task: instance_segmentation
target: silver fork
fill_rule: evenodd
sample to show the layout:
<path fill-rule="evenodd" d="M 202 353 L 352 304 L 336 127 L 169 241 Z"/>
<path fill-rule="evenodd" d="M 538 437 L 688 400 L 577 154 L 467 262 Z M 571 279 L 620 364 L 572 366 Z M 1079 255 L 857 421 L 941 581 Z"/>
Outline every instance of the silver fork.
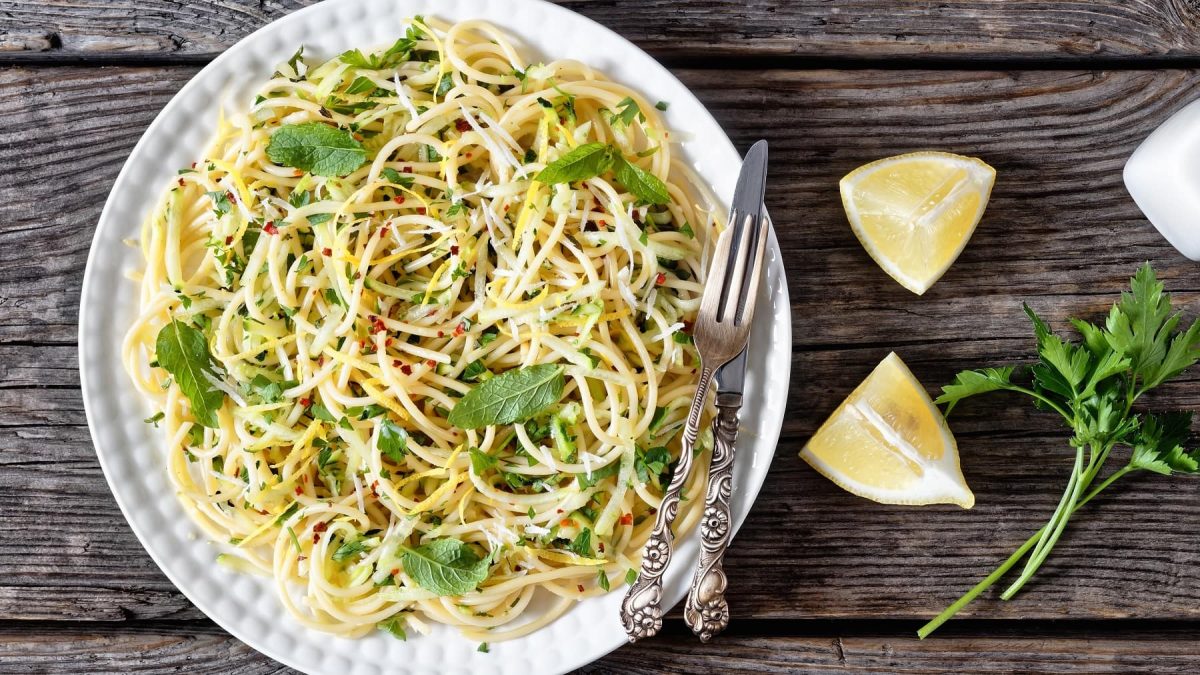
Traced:
<path fill-rule="evenodd" d="M 662 579 L 671 559 L 673 535 L 670 528 L 678 512 L 680 494 L 691 470 L 694 446 L 699 433 L 700 420 L 715 371 L 738 355 L 747 345 L 766 241 L 765 228 L 758 227 L 765 187 L 766 143 L 759 140 L 747 154 L 735 193 L 729 227 L 719 238 L 693 333 L 694 343 L 701 359 L 701 374 L 683 432 L 680 459 L 662 500 L 652 532 L 644 548 L 640 574 L 622 602 L 622 622 L 631 642 L 655 635 L 662 627 Z"/>

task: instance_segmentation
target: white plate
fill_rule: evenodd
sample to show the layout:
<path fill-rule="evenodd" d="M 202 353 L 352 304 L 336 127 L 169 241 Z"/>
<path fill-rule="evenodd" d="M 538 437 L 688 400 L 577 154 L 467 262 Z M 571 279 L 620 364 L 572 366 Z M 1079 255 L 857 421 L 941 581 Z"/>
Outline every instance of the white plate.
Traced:
<path fill-rule="evenodd" d="M 153 411 L 134 393 L 121 366 L 120 349 L 123 334 L 135 315 L 137 292 L 125 274 L 141 267 L 140 255 L 122 241 L 134 236 L 177 169 L 201 157 L 215 129 L 218 105 L 241 105 L 301 43 L 314 58 L 330 58 L 347 49 L 388 44 L 403 32 L 403 19 L 421 13 L 449 20 L 484 18 L 507 30 L 540 58 L 575 58 L 654 99 L 670 101 L 667 122 L 684 142 L 685 154 L 724 200 L 731 197 L 741 159 L 718 125 L 687 89 L 654 60 L 615 33 L 568 10 L 537 0 L 328 0 L 278 20 L 236 44 L 206 67 L 167 105 L 137 145 L 115 183 L 95 233 L 82 289 L 79 336 L 81 380 L 87 416 L 96 451 L 116 501 L 147 551 L 176 586 L 209 617 L 250 646 L 300 671 L 333 675 L 377 675 L 383 673 L 499 673 L 515 675 L 562 672 L 589 663 L 626 642 L 618 617 L 624 585 L 604 597 L 586 600 L 547 627 L 522 639 L 493 645 L 487 655 L 446 627 L 402 642 L 381 633 L 358 640 L 339 639 L 300 627 L 287 616 L 267 581 L 231 571 L 215 563 L 216 546 L 205 540 L 187 517 L 167 479 L 159 436 L 142 420 Z M 765 289 L 755 323 L 734 493 L 735 526 L 740 526 L 760 488 L 772 459 L 787 400 L 791 337 L 790 308 L 778 243 L 772 238 Z M 683 597 L 699 550 L 694 535 L 683 541 L 666 580 L 666 598 L 672 606 Z"/>

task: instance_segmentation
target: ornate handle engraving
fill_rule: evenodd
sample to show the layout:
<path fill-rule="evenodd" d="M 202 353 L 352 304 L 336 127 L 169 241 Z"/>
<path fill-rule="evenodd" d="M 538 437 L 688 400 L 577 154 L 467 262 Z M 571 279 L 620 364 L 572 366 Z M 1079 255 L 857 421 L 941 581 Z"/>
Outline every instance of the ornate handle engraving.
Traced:
<path fill-rule="evenodd" d="M 728 583 L 723 568 L 723 556 L 727 547 L 732 526 L 730 509 L 738 418 L 738 412 L 741 406 L 741 396 L 736 394 L 721 394 L 717 399 L 718 414 L 714 422 L 714 446 L 707 490 L 705 509 L 701 523 L 701 551 L 699 565 L 691 585 L 684 611 L 685 621 L 702 642 L 707 642 L 726 628 L 729 622 L 729 608 L 724 594 Z"/>
<path fill-rule="evenodd" d="M 623 600 L 621 618 L 630 642 L 653 636 L 661 629 L 663 612 L 661 605 L 663 576 L 671 558 L 673 535 L 670 528 L 677 514 L 680 494 L 690 472 L 693 461 L 693 448 L 698 437 L 700 421 L 713 373 L 711 368 L 703 367 L 683 433 L 681 456 L 671 481 L 665 493 L 657 515 L 655 525 L 645 546 L 639 575 Z"/>

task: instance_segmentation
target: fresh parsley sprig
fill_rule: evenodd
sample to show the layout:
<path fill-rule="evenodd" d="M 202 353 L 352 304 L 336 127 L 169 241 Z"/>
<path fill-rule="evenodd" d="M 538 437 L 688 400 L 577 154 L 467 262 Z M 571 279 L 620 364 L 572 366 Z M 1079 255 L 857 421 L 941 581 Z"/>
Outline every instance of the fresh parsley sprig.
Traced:
<path fill-rule="evenodd" d="M 959 374 L 936 401 L 947 406 L 946 415 L 964 398 L 994 391 L 1012 391 L 1032 398 L 1037 407 L 1059 414 L 1074 432 L 1069 444 L 1075 449 L 1073 465 L 1063 496 L 1050 520 L 992 573 L 917 632 L 925 638 L 1024 559 L 1026 563 L 1019 576 L 1000 596 L 1007 601 L 1022 589 L 1048 557 L 1073 514 L 1125 475 L 1143 470 L 1166 475 L 1200 473 L 1200 454 L 1183 446 L 1190 433 L 1192 413 L 1134 413 L 1133 406 L 1142 395 L 1200 361 L 1200 321 L 1193 322 L 1186 330 L 1179 330 L 1180 319 L 1149 263 L 1134 275 L 1130 290 L 1113 306 L 1103 326 L 1076 319 L 1071 322 L 1083 338 L 1079 344 L 1061 339 L 1028 305 L 1024 309 L 1034 325 L 1039 361 L 1026 369 L 1007 367 L 966 371 Z M 1131 448 L 1128 462 L 1093 487 L 1113 449 L 1119 445 Z M 1030 381 L 1023 385 L 1016 381 L 1019 374 Z"/>

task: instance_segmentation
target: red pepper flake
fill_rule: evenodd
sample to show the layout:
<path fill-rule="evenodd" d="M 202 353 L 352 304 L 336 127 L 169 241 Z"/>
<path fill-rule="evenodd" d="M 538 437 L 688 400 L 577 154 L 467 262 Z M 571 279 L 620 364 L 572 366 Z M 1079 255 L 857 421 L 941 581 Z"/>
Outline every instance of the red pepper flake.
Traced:
<path fill-rule="evenodd" d="M 621 516 L 619 520 L 620 524 L 625 525 L 631 525 L 633 522 L 633 517 L 632 513 L 626 513 Z"/>
<path fill-rule="evenodd" d="M 232 235 L 225 237 L 225 245 L 227 246 L 231 245 L 233 240 L 233 236 Z"/>
<path fill-rule="evenodd" d="M 456 121 L 455 126 L 456 130 L 462 133 L 464 133 L 472 129 L 469 123 L 466 119 L 460 119 Z"/>
<path fill-rule="evenodd" d="M 364 138 L 360 133 L 355 133 L 351 136 L 356 140 L 360 141 L 364 140 Z"/>
<path fill-rule="evenodd" d="M 309 477 L 307 474 L 303 474 L 300 481 L 306 484 L 309 482 Z"/>
<path fill-rule="evenodd" d="M 390 224 L 385 224 L 379 231 L 380 237 L 386 237 L 389 233 L 390 228 Z"/>
<path fill-rule="evenodd" d="M 324 521 L 320 521 L 313 525 L 313 531 L 318 533 L 323 532 L 327 530 L 328 524 Z"/>
<path fill-rule="evenodd" d="M 413 170 L 411 166 L 406 166 L 402 168 L 402 172 L 405 173 L 410 173 L 410 175 L 413 171 Z"/>
<path fill-rule="evenodd" d="M 402 204 L 406 201 L 406 197 L 403 195 L 395 195 L 397 196 L 393 197 L 393 201 L 397 204 Z"/>
<path fill-rule="evenodd" d="M 401 368 L 403 364 L 402 365 L 402 361 L 398 359 L 394 359 L 392 362 L 392 367 L 395 368 Z"/>
<path fill-rule="evenodd" d="M 297 485 L 294 490 L 295 495 L 299 496 L 303 494 L 304 491 L 302 486 L 298 485 Z"/>
<path fill-rule="evenodd" d="M 394 577 L 399 575 L 400 571 L 398 568 L 397 569 L 393 569 L 390 573 L 390 575 Z"/>
<path fill-rule="evenodd" d="M 196 162 L 192 162 L 190 166 L 190 168 L 194 169 L 196 168 L 198 163 Z"/>
<path fill-rule="evenodd" d="M 666 279 L 666 274 L 661 272 L 656 275 L 655 281 L 655 286 L 661 286 L 665 283 Z"/>
<path fill-rule="evenodd" d="M 322 255 L 327 256 L 331 256 L 332 254 L 332 250 L 327 247 L 322 249 Z"/>
<path fill-rule="evenodd" d="M 584 587 L 582 584 L 578 584 L 577 587 L 579 592 L 582 593 L 584 592 Z"/>
<path fill-rule="evenodd" d="M 315 530 L 312 539 L 314 545 L 318 543 L 320 539 L 320 534 L 317 532 Z"/>
<path fill-rule="evenodd" d="M 300 399 L 300 403 L 302 407 L 306 408 L 310 406 L 312 402 L 310 398 L 305 397 Z"/>
<path fill-rule="evenodd" d="M 565 527 L 570 527 L 574 524 L 573 523 L 570 519 L 562 519 L 560 522 L 560 526 Z"/>
<path fill-rule="evenodd" d="M 226 191 L 226 196 L 228 200 L 232 203 L 236 203 L 236 198 L 233 192 L 231 191 Z"/>
<path fill-rule="evenodd" d="M 426 361 L 426 365 L 431 368 L 434 368 L 436 365 L 436 361 L 432 359 L 429 359 Z"/>
<path fill-rule="evenodd" d="M 372 325 L 372 332 L 375 333 L 385 332 L 387 329 L 381 318 L 377 316 L 371 315 L 369 318 Z"/>
<path fill-rule="evenodd" d="M 469 160 L 472 159 L 473 155 L 473 153 L 469 152 L 467 153 L 465 153 L 464 157 Z"/>
<path fill-rule="evenodd" d="M 605 546 L 603 542 L 599 542 L 598 545 L 598 550 L 601 554 L 605 552 Z"/>
<path fill-rule="evenodd" d="M 298 169 L 293 172 L 294 177 L 300 177 L 304 175 L 304 171 Z"/>
<path fill-rule="evenodd" d="M 565 512 L 561 509 L 556 509 L 556 513 L 558 513 L 560 514 Z"/>
<path fill-rule="evenodd" d="M 413 371 L 411 365 L 407 364 L 403 364 L 400 368 L 404 375 L 411 375 Z"/>
<path fill-rule="evenodd" d="M 502 209 L 506 212 L 509 211 L 510 206 L 509 204 L 505 204 L 504 209 Z"/>
<path fill-rule="evenodd" d="M 427 211 L 425 207 L 417 207 L 416 212 L 420 215 L 426 215 Z"/>
<path fill-rule="evenodd" d="M 386 348 L 391 346 L 393 342 L 393 338 L 391 337 L 387 337 L 384 343 Z"/>
<path fill-rule="evenodd" d="M 438 330 L 437 333 L 437 337 L 439 338 L 443 338 L 444 336 L 444 331 L 440 330 Z"/>
<path fill-rule="evenodd" d="M 185 186 L 185 182 L 183 178 L 178 178 L 178 183 L 179 187 L 183 187 Z"/>
<path fill-rule="evenodd" d="M 460 250 L 458 245 L 453 245 L 450 247 L 450 251 L 452 255 L 458 255 Z"/>
<path fill-rule="evenodd" d="M 325 360 L 325 356 L 320 356 L 318 360 L 318 364 L 319 366 L 323 366 Z"/>
<path fill-rule="evenodd" d="M 269 235 L 276 235 L 279 231 L 277 227 L 273 221 L 269 221 L 263 226 L 263 231 Z"/>
<path fill-rule="evenodd" d="M 371 488 L 370 488 L 373 496 L 378 497 L 378 493 L 377 489 L 379 484 L 377 480 L 371 484 Z"/>
<path fill-rule="evenodd" d="M 466 331 L 465 326 L 462 322 L 455 327 L 454 333 L 455 336 L 459 336 L 463 335 Z"/>

